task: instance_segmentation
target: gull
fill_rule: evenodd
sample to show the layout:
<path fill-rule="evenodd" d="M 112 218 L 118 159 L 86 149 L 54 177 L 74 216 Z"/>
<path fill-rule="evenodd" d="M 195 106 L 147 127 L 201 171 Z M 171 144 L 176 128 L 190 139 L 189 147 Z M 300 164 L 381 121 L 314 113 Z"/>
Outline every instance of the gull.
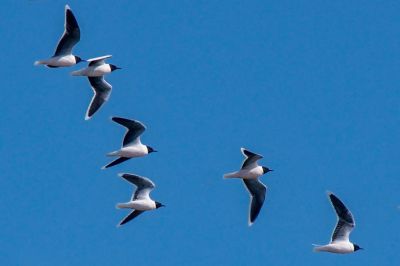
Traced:
<path fill-rule="evenodd" d="M 79 42 L 80 38 L 80 29 L 76 20 L 69 6 L 67 4 L 65 7 L 65 22 L 64 27 L 65 29 L 63 34 L 57 45 L 54 55 L 50 59 L 39 60 L 34 63 L 36 65 L 45 65 L 50 68 L 65 67 L 72 66 L 84 60 L 79 57 L 72 54 L 72 50 L 75 45 Z"/>
<path fill-rule="evenodd" d="M 250 202 L 248 223 L 250 227 L 254 222 L 258 215 L 261 209 L 264 202 L 267 188 L 259 179 L 259 177 L 268 172 L 273 171 L 267 167 L 261 166 L 258 165 L 257 161 L 264 157 L 243 148 L 241 148 L 241 152 L 245 157 L 240 170 L 232 173 L 225 174 L 223 178 L 241 178 L 243 181 L 245 186 L 250 194 L 251 201 Z"/>
<path fill-rule="evenodd" d="M 140 140 L 140 135 L 145 131 L 146 127 L 140 122 L 135 120 L 131 120 L 124 118 L 116 117 L 112 117 L 113 121 L 127 128 L 128 129 L 124 137 L 121 149 L 107 154 L 107 156 L 116 156 L 120 157 L 102 168 L 103 169 L 116 165 L 125 161 L 131 158 L 147 156 L 149 153 L 156 152 L 152 147 L 142 144 Z"/>
<path fill-rule="evenodd" d="M 92 89 L 94 93 L 94 95 L 88 108 L 85 116 L 85 120 L 90 119 L 98 110 L 109 98 L 111 93 L 112 87 L 104 78 L 103 76 L 112 72 L 120 68 L 114 65 L 105 63 L 105 59 L 110 58 L 112 55 L 107 55 L 94 58 L 87 60 L 89 63 L 87 68 L 81 69 L 70 73 L 74 76 L 87 76 Z"/>
<path fill-rule="evenodd" d="M 338 221 L 336 226 L 332 234 L 331 241 L 328 245 L 314 245 L 314 251 L 321 251 L 341 254 L 352 253 L 363 248 L 349 241 L 349 236 L 351 232 L 355 226 L 355 221 L 352 214 L 346 207 L 339 198 L 329 191 L 327 194 L 336 212 Z"/>
<path fill-rule="evenodd" d="M 157 209 L 166 206 L 159 202 L 152 200 L 149 195 L 151 191 L 155 188 L 155 184 L 149 179 L 145 177 L 141 177 L 136 175 L 127 173 L 119 174 L 120 176 L 129 182 L 137 186 L 136 190 L 133 194 L 130 201 L 125 203 L 119 203 L 115 206 L 119 209 L 124 208 L 135 209 L 117 225 L 120 226 L 130 221 L 139 215 L 146 211 L 151 210 Z"/>

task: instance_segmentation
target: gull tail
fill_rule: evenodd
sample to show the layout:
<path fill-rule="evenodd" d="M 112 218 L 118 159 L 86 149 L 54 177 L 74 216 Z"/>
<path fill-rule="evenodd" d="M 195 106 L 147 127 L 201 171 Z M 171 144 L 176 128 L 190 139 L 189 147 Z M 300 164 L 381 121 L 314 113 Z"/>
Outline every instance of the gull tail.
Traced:
<path fill-rule="evenodd" d="M 120 151 L 118 150 L 116 151 L 114 151 L 107 154 L 106 156 L 112 157 L 119 156 Z"/>
<path fill-rule="evenodd" d="M 234 173 L 230 173 L 224 174 L 223 178 L 237 178 L 238 176 L 237 177 L 237 172 L 232 172 Z"/>
<path fill-rule="evenodd" d="M 35 67 L 36 66 L 40 65 L 44 65 L 47 63 L 43 60 L 38 60 L 34 62 Z"/>
<path fill-rule="evenodd" d="M 314 246 L 313 250 L 314 252 L 318 252 L 322 251 L 322 247 L 321 249 L 322 245 L 314 244 L 311 245 Z"/>
<path fill-rule="evenodd" d="M 82 70 L 76 70 L 78 71 L 74 71 L 70 73 L 72 76 L 82 76 Z"/>
<path fill-rule="evenodd" d="M 115 209 L 119 209 L 126 208 L 126 204 L 122 203 L 118 203 L 118 205 L 117 203 L 115 207 L 117 208 Z"/>

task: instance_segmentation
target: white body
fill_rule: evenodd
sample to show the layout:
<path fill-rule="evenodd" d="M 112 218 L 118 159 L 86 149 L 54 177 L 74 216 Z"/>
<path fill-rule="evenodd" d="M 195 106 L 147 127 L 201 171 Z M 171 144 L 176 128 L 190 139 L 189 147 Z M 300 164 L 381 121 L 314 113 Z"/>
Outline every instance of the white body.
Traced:
<path fill-rule="evenodd" d="M 112 72 L 111 68 L 109 64 L 100 64 L 102 65 L 98 65 L 92 66 L 75 71 L 74 70 L 71 74 L 74 76 L 82 76 L 95 77 L 99 77 Z"/>
<path fill-rule="evenodd" d="M 252 168 L 248 168 L 242 169 L 236 172 L 230 173 L 224 175 L 224 178 L 233 178 L 252 179 L 256 179 L 263 175 L 264 173 L 263 168 L 260 166 L 256 165 L 256 166 Z"/>
<path fill-rule="evenodd" d="M 333 242 L 329 244 L 321 246 L 316 246 L 314 249 L 314 251 L 319 252 L 327 252 L 343 254 L 349 253 L 353 253 L 354 251 L 354 247 L 352 243 L 347 241 L 342 241 L 338 242 Z"/>
<path fill-rule="evenodd" d="M 138 200 L 129 201 L 131 202 L 121 203 L 117 204 L 117 208 L 122 208 L 133 209 L 141 211 L 153 210 L 157 208 L 156 207 L 155 201 L 154 201 L 150 199 L 136 199 Z"/>
<path fill-rule="evenodd" d="M 74 55 L 70 54 L 69 55 L 65 55 L 52 57 L 48 59 L 40 60 L 35 62 L 35 65 L 48 65 L 56 67 L 67 67 L 72 66 L 76 64 L 76 59 Z"/>
<path fill-rule="evenodd" d="M 139 142 L 138 143 L 128 146 L 122 147 L 120 150 L 106 154 L 109 156 L 116 156 L 130 158 L 138 157 L 142 157 L 148 154 L 148 150 L 146 146 Z"/>

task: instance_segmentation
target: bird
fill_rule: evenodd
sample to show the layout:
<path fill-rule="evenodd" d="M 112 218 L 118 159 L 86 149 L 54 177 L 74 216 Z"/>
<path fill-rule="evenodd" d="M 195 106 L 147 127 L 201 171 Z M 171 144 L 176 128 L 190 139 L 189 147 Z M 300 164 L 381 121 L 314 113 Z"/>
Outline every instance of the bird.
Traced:
<path fill-rule="evenodd" d="M 130 221 L 139 215 L 146 211 L 151 210 L 157 209 L 161 207 L 166 207 L 162 203 L 152 200 L 149 195 L 151 191 L 155 188 L 155 184 L 149 179 L 145 177 L 141 177 L 133 174 L 123 173 L 118 175 L 123 178 L 127 181 L 138 187 L 133 194 L 130 201 L 125 203 L 118 203 L 115 208 L 122 209 L 120 208 L 135 209 L 127 216 L 117 225 L 118 227 L 123 225 Z"/>
<path fill-rule="evenodd" d="M 142 144 L 140 140 L 140 135 L 144 132 L 146 128 L 141 122 L 134 120 L 130 120 L 125 118 L 117 117 L 112 117 L 113 121 L 127 128 L 128 129 L 124 137 L 121 149 L 107 154 L 107 156 L 118 156 L 119 158 L 113 161 L 101 169 L 105 169 L 121 163 L 131 158 L 142 157 L 147 155 L 153 152 L 157 152 L 156 150 L 149 146 Z"/>
<path fill-rule="evenodd" d="M 112 56 L 111 55 L 107 55 L 86 60 L 89 63 L 87 68 L 81 69 L 70 73 L 74 76 L 87 76 L 92 89 L 94 93 L 94 95 L 89 105 L 85 116 L 85 120 L 90 119 L 109 98 L 111 93 L 112 87 L 104 78 L 103 76 L 121 68 L 116 66 L 112 64 L 106 64 L 104 60 Z"/>
<path fill-rule="evenodd" d="M 249 210 L 248 225 L 251 226 L 254 222 L 259 214 L 264 202 L 266 194 L 267 187 L 259 179 L 259 177 L 273 170 L 272 170 L 267 167 L 258 165 L 257 161 L 264 157 L 241 147 L 241 152 L 245 157 L 240 170 L 232 173 L 225 174 L 223 178 L 241 178 L 245 186 L 250 194 L 250 205 Z"/>
<path fill-rule="evenodd" d="M 72 66 L 80 62 L 85 61 L 78 56 L 72 54 L 73 47 L 79 42 L 80 38 L 80 29 L 76 19 L 68 5 L 65 5 L 65 17 L 64 32 L 58 43 L 54 54 L 51 58 L 35 61 L 34 65 L 44 65 L 51 68 L 66 67 Z"/>
<path fill-rule="evenodd" d="M 355 221 L 352 214 L 339 198 L 331 192 L 326 192 L 337 215 L 337 223 L 332 234 L 330 243 L 326 245 L 314 245 L 314 251 L 319 252 L 321 251 L 326 252 L 337 253 L 341 254 L 352 253 L 359 250 L 362 250 L 363 248 L 349 241 L 349 236 L 351 232 L 355 226 Z"/>

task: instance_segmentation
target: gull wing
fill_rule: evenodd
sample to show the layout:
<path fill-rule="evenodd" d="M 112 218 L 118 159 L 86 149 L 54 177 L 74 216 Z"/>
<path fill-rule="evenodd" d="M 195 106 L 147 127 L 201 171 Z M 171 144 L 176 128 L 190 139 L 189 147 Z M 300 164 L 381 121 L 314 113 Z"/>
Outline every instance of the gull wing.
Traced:
<path fill-rule="evenodd" d="M 244 148 L 241 148 L 241 151 L 244 156 L 245 156 L 245 160 L 243 161 L 241 169 L 252 168 L 253 168 L 259 165 L 257 163 L 258 160 L 263 158 L 264 157 L 260 155 L 252 152 Z"/>
<path fill-rule="evenodd" d="M 94 58 L 89 59 L 86 61 L 90 63 L 88 65 L 89 67 L 92 66 L 96 66 L 100 65 L 105 64 L 105 59 L 111 58 L 113 56 L 111 55 L 104 55 L 106 56 L 102 56 Z"/>
<path fill-rule="evenodd" d="M 144 211 L 135 210 L 133 211 L 122 220 L 121 221 L 118 225 L 118 227 L 123 225 L 135 218 L 144 212 Z"/>
<path fill-rule="evenodd" d="M 112 87 L 110 84 L 105 81 L 103 76 L 99 77 L 88 77 L 88 79 L 91 85 L 91 87 L 94 93 L 94 95 L 88 107 L 85 118 L 87 120 L 91 118 L 98 110 L 109 98 L 111 93 Z"/>
<path fill-rule="evenodd" d="M 133 194 L 131 200 L 142 199 L 150 199 L 149 195 L 151 191 L 155 188 L 155 185 L 150 179 L 132 174 L 126 173 L 122 173 L 124 174 L 120 174 L 120 176 L 129 182 L 137 186 L 137 188 Z"/>
<path fill-rule="evenodd" d="M 73 47 L 79 42 L 80 38 L 80 29 L 76 19 L 68 5 L 66 5 L 65 8 L 65 22 L 64 27 L 65 29 L 63 34 L 58 43 L 55 51 L 54 56 L 57 56 L 71 54 L 72 52 Z"/>
<path fill-rule="evenodd" d="M 243 181 L 246 187 L 250 194 L 251 202 L 250 200 L 249 215 L 249 225 L 252 225 L 259 214 L 265 200 L 266 193 L 267 187 L 258 179 L 243 179 Z"/>
<path fill-rule="evenodd" d="M 127 128 L 128 130 L 125 135 L 124 137 L 122 146 L 124 147 L 134 142 L 136 143 L 138 140 L 140 143 L 140 135 L 144 132 L 146 128 L 141 122 L 134 120 L 130 120 L 125 118 L 117 117 L 112 117 L 112 120 L 117 123 Z"/>
<path fill-rule="evenodd" d="M 328 196 L 337 215 L 338 220 L 335 228 L 332 234 L 331 241 L 332 242 L 349 241 L 349 236 L 352 230 L 354 229 L 355 225 L 355 221 L 352 214 L 338 197 L 336 197 L 333 193 L 329 192 L 328 191 Z"/>

